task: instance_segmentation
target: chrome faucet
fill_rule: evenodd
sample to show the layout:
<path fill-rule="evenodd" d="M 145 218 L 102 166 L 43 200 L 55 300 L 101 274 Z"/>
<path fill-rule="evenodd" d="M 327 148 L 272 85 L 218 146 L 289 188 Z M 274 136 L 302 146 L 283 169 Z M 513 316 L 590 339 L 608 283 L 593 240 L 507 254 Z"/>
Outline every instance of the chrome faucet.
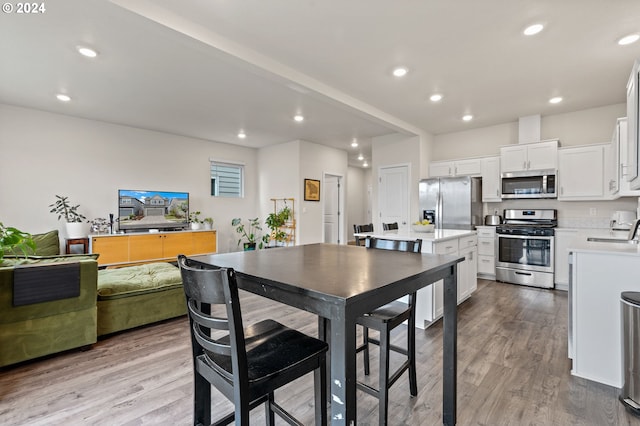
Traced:
<path fill-rule="evenodd" d="M 636 219 L 632 224 L 632 225 L 629 231 L 628 240 L 635 240 L 638 235 L 638 229 L 640 226 L 640 219 Z"/>

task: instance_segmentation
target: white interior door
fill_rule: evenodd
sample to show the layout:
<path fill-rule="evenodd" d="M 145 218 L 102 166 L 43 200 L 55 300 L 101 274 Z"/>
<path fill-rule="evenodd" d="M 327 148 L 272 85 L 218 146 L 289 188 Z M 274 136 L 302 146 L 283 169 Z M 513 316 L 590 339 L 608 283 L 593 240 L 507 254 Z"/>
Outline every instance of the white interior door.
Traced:
<path fill-rule="evenodd" d="M 340 176 L 329 175 L 325 175 L 323 184 L 324 190 L 324 242 L 339 244 L 340 242 L 340 218 L 341 214 L 340 197 Z"/>
<path fill-rule="evenodd" d="M 382 223 L 390 223 L 397 222 L 400 229 L 407 229 L 409 222 L 409 193 L 408 182 L 409 168 L 407 164 L 402 166 L 382 167 L 379 171 L 379 215 L 380 221 L 376 228 L 376 231 L 382 231 Z"/>

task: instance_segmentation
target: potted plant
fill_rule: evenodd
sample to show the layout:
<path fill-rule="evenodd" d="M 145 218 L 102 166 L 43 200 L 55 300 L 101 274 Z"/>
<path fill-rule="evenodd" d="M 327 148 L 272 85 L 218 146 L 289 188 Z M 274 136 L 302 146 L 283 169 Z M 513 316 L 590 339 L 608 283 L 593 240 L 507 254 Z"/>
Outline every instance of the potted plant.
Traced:
<path fill-rule="evenodd" d="M 78 212 L 79 205 L 73 205 L 69 202 L 68 197 L 56 195 L 57 200 L 53 204 L 49 205 L 51 213 L 57 214 L 59 220 L 64 217 L 66 224 L 67 238 L 82 238 L 86 236 L 86 230 L 83 221 L 87 219 L 85 216 Z"/>
<path fill-rule="evenodd" d="M 265 222 L 267 226 L 271 231 L 270 234 L 265 242 L 267 242 L 271 240 L 275 241 L 276 246 L 280 245 L 284 245 L 288 237 L 288 233 L 281 229 L 291 217 L 291 209 L 286 205 L 277 212 L 271 213 L 267 216 L 267 218 Z"/>
<path fill-rule="evenodd" d="M 22 252 L 26 257 L 31 252 L 35 251 L 36 247 L 35 243 L 29 233 L 24 232 L 12 227 L 5 227 L 1 221 L 0 224 L 0 262 L 3 259 L 5 252 L 14 253 L 18 250 Z"/>
<path fill-rule="evenodd" d="M 242 218 L 236 218 L 232 219 L 232 226 L 234 226 L 236 231 L 240 236 L 237 244 L 239 245 L 244 239 L 243 247 L 245 251 L 255 250 L 257 245 L 260 250 L 263 246 L 263 242 L 257 243 L 258 236 L 256 232 L 262 230 L 258 218 L 248 219 L 248 224 L 242 223 Z"/>
<path fill-rule="evenodd" d="M 209 217 L 206 218 L 205 217 L 203 221 L 204 225 L 204 229 L 209 230 L 211 230 L 213 226 L 214 220 L 213 218 Z"/>
<path fill-rule="evenodd" d="M 199 211 L 194 211 L 196 212 L 191 212 L 189 215 L 189 220 L 191 229 L 194 230 L 198 230 L 202 228 L 202 225 L 203 221 L 198 217 L 202 213 Z"/>

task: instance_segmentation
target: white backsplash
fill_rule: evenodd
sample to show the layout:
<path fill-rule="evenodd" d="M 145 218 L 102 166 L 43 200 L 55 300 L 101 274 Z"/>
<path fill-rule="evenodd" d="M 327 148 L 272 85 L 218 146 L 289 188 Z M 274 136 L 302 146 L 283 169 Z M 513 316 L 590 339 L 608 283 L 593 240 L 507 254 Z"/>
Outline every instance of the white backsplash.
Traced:
<path fill-rule="evenodd" d="M 640 208 L 640 199 L 636 197 L 624 197 L 616 200 L 606 201 L 577 201 L 575 202 L 544 199 L 532 200 L 507 200 L 501 203 L 484 203 L 484 214 L 493 214 L 496 210 L 499 215 L 503 215 L 503 209 L 557 209 L 558 227 L 565 228 L 604 229 L 609 229 L 612 214 L 618 210 L 626 210 L 635 211 Z M 594 208 L 595 210 L 595 215 L 591 215 Z"/>

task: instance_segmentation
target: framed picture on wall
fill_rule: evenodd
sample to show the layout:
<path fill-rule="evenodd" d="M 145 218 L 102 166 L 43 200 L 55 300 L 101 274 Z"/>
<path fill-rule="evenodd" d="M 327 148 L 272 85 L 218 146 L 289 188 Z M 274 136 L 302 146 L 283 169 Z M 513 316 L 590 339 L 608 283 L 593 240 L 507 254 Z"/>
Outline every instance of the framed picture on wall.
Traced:
<path fill-rule="evenodd" d="M 304 201 L 320 201 L 320 181 L 311 179 L 304 179 Z"/>

